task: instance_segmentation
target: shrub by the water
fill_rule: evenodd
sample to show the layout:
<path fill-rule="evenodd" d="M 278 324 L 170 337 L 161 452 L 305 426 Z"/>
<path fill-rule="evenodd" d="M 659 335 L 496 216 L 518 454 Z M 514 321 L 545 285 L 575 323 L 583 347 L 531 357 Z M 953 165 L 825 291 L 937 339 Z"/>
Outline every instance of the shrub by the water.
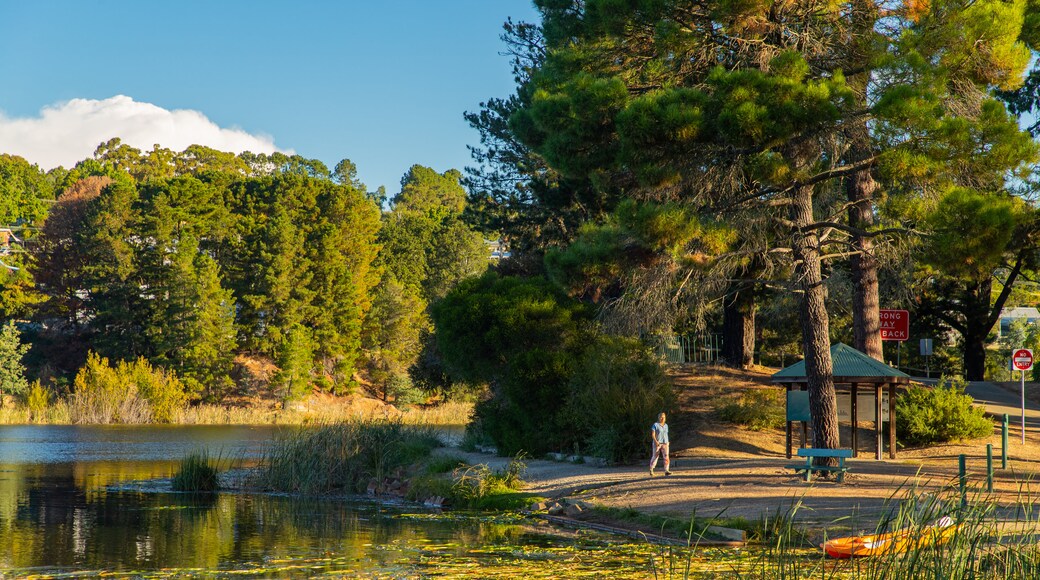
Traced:
<path fill-rule="evenodd" d="M 50 404 L 51 398 L 50 392 L 47 388 L 42 386 L 41 382 L 38 380 L 32 383 L 26 396 L 26 406 L 29 412 L 31 421 L 40 421 L 45 417 L 46 411 Z"/>
<path fill-rule="evenodd" d="M 453 483 L 451 489 L 451 498 L 456 505 L 480 509 L 510 509 L 523 507 L 530 502 L 529 494 L 520 493 L 524 483 L 522 477 L 526 470 L 526 464 L 523 460 L 523 455 L 517 455 L 504 470 L 493 470 L 486 464 L 460 466 L 453 473 Z"/>
<path fill-rule="evenodd" d="M 624 461 L 646 453 L 650 425 L 661 411 L 670 411 L 676 402 L 673 389 L 661 366 L 650 350 L 637 340 L 613 336 L 601 335 L 585 351 L 573 374 L 567 412 L 569 422 L 585 435 L 583 446 L 588 454 L 614 461 Z"/>
<path fill-rule="evenodd" d="M 523 451 L 537 456 L 550 451 L 589 453 L 617 461 L 645 452 L 650 425 L 661 411 L 671 411 L 675 396 L 659 362 L 639 340 L 605 334 L 592 319 L 592 311 L 545 280 L 488 275 L 465 281 L 432 308 L 438 343 L 445 365 L 456 379 L 489 385 L 488 396 L 476 405 L 468 434 L 490 437 L 500 454 L 513 455 Z"/>
<path fill-rule="evenodd" d="M 993 423 L 985 417 L 983 409 L 972 405 L 973 399 L 964 392 L 965 384 L 962 379 L 947 380 L 943 377 L 935 388 L 914 386 L 897 399 L 896 422 L 897 437 L 908 445 L 922 445 L 982 437 L 992 433 Z"/>
<path fill-rule="evenodd" d="M 752 430 L 758 431 L 766 429 L 783 427 L 785 421 L 783 392 L 776 389 L 753 389 L 745 392 L 735 399 L 728 399 L 718 404 L 716 410 L 722 420 L 728 422 L 746 426 Z"/>
<path fill-rule="evenodd" d="M 455 379 L 489 385 L 490 396 L 475 406 L 475 420 L 482 432 L 491 438 L 500 453 L 510 456 L 522 451 L 538 455 L 554 449 L 569 448 L 581 437 L 562 415 L 567 406 L 568 386 L 579 351 L 587 342 L 587 326 L 592 314 L 590 310 L 568 297 L 546 280 L 488 275 L 462 282 L 443 299 L 433 305 L 431 311 L 436 326 L 437 342 L 445 364 Z"/>
<path fill-rule="evenodd" d="M 430 452 L 440 444 L 432 429 L 426 426 L 404 424 L 400 421 L 368 422 L 354 420 L 342 423 L 295 429 L 282 435 L 261 456 L 255 478 L 255 484 L 263 489 L 314 494 L 337 492 L 355 493 L 363 491 L 371 479 L 381 479 L 398 469 L 411 465 L 429 456 Z"/>
<path fill-rule="evenodd" d="M 72 394 L 68 399 L 69 417 L 74 423 L 89 424 L 170 422 L 186 402 L 184 387 L 174 374 L 152 366 L 142 358 L 130 363 L 123 361 L 112 367 L 107 359 L 90 352 L 87 362 L 79 371 L 74 381 Z"/>
<path fill-rule="evenodd" d="M 218 470 L 205 450 L 201 450 L 192 453 L 182 460 L 179 468 L 172 481 L 172 489 L 176 491 L 183 491 L 197 493 L 212 492 L 218 490 Z"/>

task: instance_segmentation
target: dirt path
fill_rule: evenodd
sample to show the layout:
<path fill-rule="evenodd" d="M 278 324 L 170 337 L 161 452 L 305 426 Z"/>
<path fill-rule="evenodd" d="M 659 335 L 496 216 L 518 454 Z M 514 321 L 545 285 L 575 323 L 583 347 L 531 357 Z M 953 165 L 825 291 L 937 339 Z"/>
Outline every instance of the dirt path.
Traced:
<path fill-rule="evenodd" d="M 687 518 L 691 515 L 737 517 L 755 520 L 784 512 L 800 501 L 795 518 L 809 524 L 827 524 L 844 517 L 863 518 L 865 524 L 873 525 L 883 511 L 913 488 L 930 493 L 957 490 L 958 455 L 966 455 L 970 497 L 985 490 L 986 444 L 992 444 L 995 456 L 995 499 L 1005 505 L 1013 505 L 1040 475 L 1040 430 L 1029 430 L 1025 447 L 1013 436 L 1009 448 L 1009 469 L 999 470 L 1001 437 L 998 424 L 989 438 L 921 449 L 900 449 L 897 460 L 873 460 L 873 449 L 860 449 L 860 457 L 849 461 L 850 470 L 843 484 L 827 480 L 808 482 L 784 467 L 793 462 L 784 457 L 782 430 L 752 431 L 715 420 L 714 401 L 748 388 L 777 388 L 767 383 L 768 373 L 742 374 L 719 369 L 697 370 L 675 376 L 681 390 L 682 414 L 675 417 L 672 477 L 650 477 L 645 466 L 603 467 L 529 459 L 526 477 L 527 491 L 552 498 L 573 498 L 603 505 Z M 463 454 L 469 463 L 487 463 L 494 468 L 503 468 L 510 460 L 482 454 Z M 1040 503 L 1040 493 L 1025 494 L 1030 503 Z M 849 441 L 847 428 L 841 437 L 844 445 Z M 860 441 L 871 445 L 869 436 L 861 436 Z"/>
<path fill-rule="evenodd" d="M 671 478 L 660 475 L 651 478 L 643 467 L 603 467 L 538 460 L 527 461 L 526 491 L 555 499 L 572 498 L 598 504 L 684 518 L 694 515 L 708 517 L 741 517 L 753 521 L 785 512 L 797 502 L 801 503 L 795 518 L 805 523 L 824 524 L 843 518 L 858 516 L 875 523 L 880 514 L 914 487 L 922 492 L 934 493 L 957 488 L 957 460 L 939 462 L 852 460 L 844 484 L 822 479 L 808 483 L 785 467 L 790 461 L 780 456 L 746 459 L 678 459 L 673 462 Z M 996 494 L 1002 503 L 1010 505 L 1018 499 L 1022 481 L 1037 480 L 1040 462 L 1015 459 L 1006 471 L 997 469 L 994 482 Z M 985 487 L 985 455 L 968 459 L 970 498 Z M 504 468 L 509 459 L 474 453 L 462 453 L 469 463 L 486 463 L 497 469 Z"/>

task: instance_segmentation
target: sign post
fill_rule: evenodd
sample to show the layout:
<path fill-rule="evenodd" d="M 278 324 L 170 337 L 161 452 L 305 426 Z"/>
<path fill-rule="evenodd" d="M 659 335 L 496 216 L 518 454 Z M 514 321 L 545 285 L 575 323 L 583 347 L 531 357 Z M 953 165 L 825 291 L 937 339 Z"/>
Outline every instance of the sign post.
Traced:
<path fill-rule="evenodd" d="M 1021 442 L 1025 445 L 1025 390 L 1024 386 L 1025 380 L 1025 372 L 1033 368 L 1033 354 L 1031 350 L 1022 348 L 1014 351 L 1012 357 L 1012 364 L 1015 369 L 1021 371 Z"/>
<path fill-rule="evenodd" d="M 926 358 L 926 378 L 930 378 L 930 358 L 933 354 L 933 339 L 929 338 L 920 339 L 920 354 Z"/>

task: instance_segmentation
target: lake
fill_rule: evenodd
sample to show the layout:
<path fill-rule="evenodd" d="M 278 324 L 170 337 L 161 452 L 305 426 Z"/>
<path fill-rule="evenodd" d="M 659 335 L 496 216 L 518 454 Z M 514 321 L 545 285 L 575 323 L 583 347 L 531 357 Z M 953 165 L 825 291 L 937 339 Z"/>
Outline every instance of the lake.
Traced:
<path fill-rule="evenodd" d="M 228 492 L 206 497 L 170 492 L 169 480 L 182 457 L 199 448 L 239 464 L 249 464 L 276 435 L 278 427 L 218 426 L 125 427 L 99 426 L 0 426 L 0 577 L 200 577 L 273 578 L 327 576 L 398 578 L 543 577 L 598 576 L 642 578 L 652 576 L 651 561 L 660 566 L 667 550 L 603 534 L 567 531 L 513 515 L 432 510 L 408 504 L 385 504 L 361 499 L 302 498 L 279 495 Z"/>

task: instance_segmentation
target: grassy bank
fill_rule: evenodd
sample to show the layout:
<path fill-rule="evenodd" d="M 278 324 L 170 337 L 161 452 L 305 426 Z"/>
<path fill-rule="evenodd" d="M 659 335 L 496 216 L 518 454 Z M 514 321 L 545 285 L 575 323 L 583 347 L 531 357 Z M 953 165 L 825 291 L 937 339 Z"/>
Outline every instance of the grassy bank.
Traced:
<path fill-rule="evenodd" d="M 377 421 L 353 420 L 286 432 L 263 453 L 248 485 L 261 490 L 318 495 L 323 494 L 386 493 L 417 501 L 437 498 L 454 507 L 497 510 L 519 509 L 540 498 L 522 492 L 525 463 L 517 457 L 503 470 L 494 470 L 483 464 L 471 465 L 459 457 L 434 455 L 432 451 L 441 445 L 431 425 L 405 423 L 403 419 Z"/>
<path fill-rule="evenodd" d="M 911 488 L 892 498 L 884 516 L 872 522 L 843 518 L 821 528 L 807 530 L 796 524 L 799 506 L 749 529 L 757 538 L 746 551 L 734 552 L 716 561 L 705 561 L 701 551 L 661 548 L 649 560 L 655 578 L 701 578 L 708 569 L 711 577 L 768 580 L 802 579 L 915 580 L 922 578 L 941 578 L 947 580 L 979 580 L 1040 577 L 1040 517 L 1032 510 L 1036 500 L 1025 486 L 1017 506 L 1002 506 L 992 496 L 980 493 L 968 496 L 964 505 L 957 489 L 947 489 L 931 494 L 919 493 Z M 897 531 L 908 531 L 913 540 L 909 549 L 849 560 L 828 558 L 819 546 L 829 539 L 854 535 L 873 535 Z M 611 517 L 636 523 L 659 525 L 663 531 L 676 531 L 678 522 L 619 510 L 605 510 Z M 956 525 L 955 532 L 941 545 L 915 539 L 933 537 L 929 527 L 945 516 L 952 518 Z"/>
<path fill-rule="evenodd" d="M 392 419 L 407 424 L 441 426 L 464 425 L 468 423 L 473 409 L 472 403 L 449 402 L 427 407 L 421 406 L 401 409 L 370 399 L 354 399 L 366 402 L 355 404 L 325 396 L 320 400 L 309 400 L 283 407 L 269 402 L 230 405 L 208 404 L 191 405 L 174 411 L 168 424 L 195 425 L 300 425 L 331 423 L 356 420 L 374 421 Z M 8 404 L 0 407 L 0 424 L 50 424 L 57 425 L 80 424 L 103 424 L 76 420 L 66 401 L 60 399 L 34 411 L 25 406 L 14 406 L 8 397 Z"/>
<path fill-rule="evenodd" d="M 381 480 L 412 464 L 426 459 L 440 443 L 432 429 L 426 426 L 409 425 L 399 421 L 372 422 L 360 420 L 352 420 L 344 422 L 324 425 L 313 428 L 288 431 L 277 440 L 262 454 L 252 483 L 263 490 L 311 494 L 346 493 L 362 493 L 372 480 Z"/>

